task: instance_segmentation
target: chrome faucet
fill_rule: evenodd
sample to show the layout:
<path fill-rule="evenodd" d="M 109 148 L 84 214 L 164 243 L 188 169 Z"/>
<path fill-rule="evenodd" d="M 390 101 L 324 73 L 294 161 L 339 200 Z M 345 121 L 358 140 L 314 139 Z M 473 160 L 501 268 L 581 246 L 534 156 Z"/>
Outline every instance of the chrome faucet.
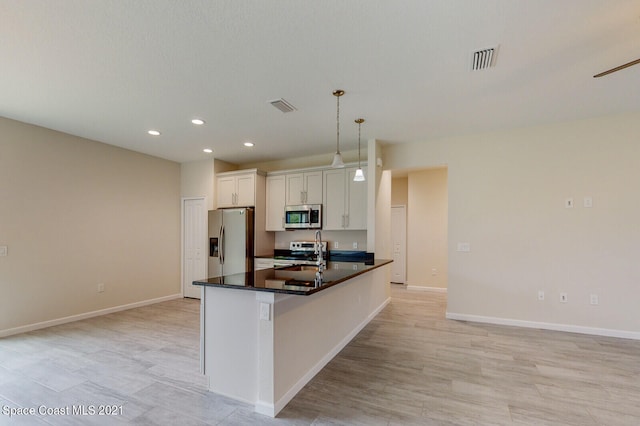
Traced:
<path fill-rule="evenodd" d="M 317 229 L 315 233 L 314 246 L 314 252 L 317 256 L 316 264 L 318 268 L 314 282 L 316 288 L 322 284 L 322 274 L 324 270 L 325 266 L 323 261 L 322 252 L 323 245 L 322 242 L 321 231 Z"/>
<path fill-rule="evenodd" d="M 323 246 L 322 241 L 321 232 L 320 230 L 316 230 L 315 235 L 314 248 L 314 252 L 317 256 L 316 264 L 320 267 L 324 266 L 322 254 L 322 250 Z"/>

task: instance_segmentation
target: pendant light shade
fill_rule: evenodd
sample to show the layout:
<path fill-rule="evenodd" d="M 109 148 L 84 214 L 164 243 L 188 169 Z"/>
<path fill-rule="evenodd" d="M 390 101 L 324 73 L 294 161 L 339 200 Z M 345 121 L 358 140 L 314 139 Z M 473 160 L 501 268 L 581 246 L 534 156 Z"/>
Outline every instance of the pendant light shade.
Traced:
<path fill-rule="evenodd" d="M 363 171 L 361 167 L 361 152 L 360 148 L 361 132 L 361 124 L 365 121 L 363 118 L 359 118 L 354 121 L 358 124 L 358 169 L 357 169 L 353 180 L 357 182 L 365 181 L 365 177 Z"/>
<path fill-rule="evenodd" d="M 336 168 L 342 168 L 345 166 L 342 157 L 340 150 L 340 124 L 339 119 L 340 113 L 339 98 L 346 93 L 342 90 L 338 89 L 332 92 L 335 97 L 336 95 L 337 103 L 337 116 L 336 123 L 337 121 L 336 144 L 336 150 L 331 167 Z"/>
<path fill-rule="evenodd" d="M 331 166 L 333 168 L 343 168 L 345 165 L 342 158 L 341 154 L 339 151 L 335 153 L 333 159 Z"/>

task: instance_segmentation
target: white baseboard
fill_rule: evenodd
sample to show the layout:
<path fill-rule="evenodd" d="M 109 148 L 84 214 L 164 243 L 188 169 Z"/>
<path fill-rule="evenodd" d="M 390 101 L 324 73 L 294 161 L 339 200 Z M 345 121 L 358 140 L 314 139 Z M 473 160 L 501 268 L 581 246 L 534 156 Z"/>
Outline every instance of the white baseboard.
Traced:
<path fill-rule="evenodd" d="M 329 352 L 316 364 L 295 384 L 274 404 L 271 404 L 259 401 L 255 404 L 255 411 L 273 417 L 277 415 L 310 380 L 350 342 L 366 325 L 390 303 L 391 299 L 387 298 L 384 302 L 371 313 L 356 327 L 347 335 Z"/>
<path fill-rule="evenodd" d="M 274 418 L 277 414 L 275 410 L 275 405 L 273 404 L 262 401 L 257 401 L 254 406 L 254 411 L 260 414 Z"/>
<path fill-rule="evenodd" d="M 580 326 L 575 325 L 529 321 L 504 318 L 480 316 L 476 315 L 471 315 L 447 312 L 445 317 L 448 319 L 482 323 L 540 329 L 567 332 L 629 339 L 640 340 L 640 332 Z"/>
<path fill-rule="evenodd" d="M 411 285 L 407 285 L 407 290 L 410 291 L 419 291 L 432 292 L 443 293 L 447 293 L 447 288 L 433 287 L 428 287 Z"/>
<path fill-rule="evenodd" d="M 166 301 L 182 298 L 182 294 L 175 294 L 167 296 L 132 303 L 99 310 L 41 322 L 13 328 L 10 329 L 0 330 L 0 338 L 36 330 L 72 322 L 122 311 Z"/>

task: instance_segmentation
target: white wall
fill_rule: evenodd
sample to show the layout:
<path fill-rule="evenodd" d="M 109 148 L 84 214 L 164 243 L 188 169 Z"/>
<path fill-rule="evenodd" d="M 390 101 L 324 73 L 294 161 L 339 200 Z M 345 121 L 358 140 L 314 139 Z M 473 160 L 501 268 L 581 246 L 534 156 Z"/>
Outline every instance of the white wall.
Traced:
<path fill-rule="evenodd" d="M 180 165 L 181 169 L 181 196 L 186 198 L 189 197 L 206 197 L 207 210 L 214 209 L 215 176 L 214 169 L 214 158 L 205 160 L 183 163 Z"/>
<path fill-rule="evenodd" d="M 408 177 L 401 177 L 397 178 L 393 177 L 392 180 L 391 203 L 393 205 L 403 205 L 407 206 L 408 202 Z"/>
<path fill-rule="evenodd" d="M 0 335 L 31 325 L 143 301 L 180 294 L 180 164 L 0 117 L 0 243 L 9 247 L 9 256 L 0 258 Z M 105 283 L 105 292 L 97 293 L 98 283 Z"/>
<path fill-rule="evenodd" d="M 282 159 L 262 162 L 247 163 L 239 166 L 240 169 L 249 169 L 256 168 L 268 172 L 272 172 L 284 170 L 292 170 L 305 168 L 329 166 L 332 162 L 334 153 L 330 153 L 286 159 Z M 357 163 L 358 159 L 358 154 L 357 150 L 345 151 L 341 151 L 344 163 Z M 367 162 L 367 149 L 361 149 L 361 162 Z"/>
<path fill-rule="evenodd" d="M 447 168 L 433 168 L 426 170 L 408 173 L 407 184 L 408 210 L 407 208 L 407 285 L 414 287 L 447 288 Z"/>
<path fill-rule="evenodd" d="M 511 320 L 524 324 L 548 326 L 567 325 L 579 331 L 640 337 L 640 312 L 637 308 L 640 297 L 640 225 L 640 195 L 636 187 L 640 179 L 640 113 L 475 135 L 463 136 L 428 142 L 385 147 L 385 168 L 398 169 L 448 165 L 449 214 L 449 252 L 448 313 L 466 316 L 472 319 L 496 321 Z M 456 251 L 458 242 L 470 242 L 471 252 Z M 567 197 L 574 197 L 576 207 L 567 210 L 563 205 Z M 593 196 L 593 208 L 581 207 L 585 196 Z M 591 293 L 599 295 L 599 306 L 588 304 Z M 568 292 L 569 303 L 559 303 L 559 292 Z M 537 301 L 538 290 L 545 290 L 545 301 Z"/>

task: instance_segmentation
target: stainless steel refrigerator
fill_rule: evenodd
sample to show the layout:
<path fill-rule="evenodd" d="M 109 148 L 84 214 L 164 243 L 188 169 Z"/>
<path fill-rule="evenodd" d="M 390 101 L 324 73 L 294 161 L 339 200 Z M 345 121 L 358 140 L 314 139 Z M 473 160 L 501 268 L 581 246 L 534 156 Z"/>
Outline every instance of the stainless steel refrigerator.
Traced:
<path fill-rule="evenodd" d="M 208 276 L 215 277 L 253 271 L 254 255 L 254 208 L 238 208 L 236 209 L 221 209 L 209 211 L 208 221 L 209 249 Z"/>

